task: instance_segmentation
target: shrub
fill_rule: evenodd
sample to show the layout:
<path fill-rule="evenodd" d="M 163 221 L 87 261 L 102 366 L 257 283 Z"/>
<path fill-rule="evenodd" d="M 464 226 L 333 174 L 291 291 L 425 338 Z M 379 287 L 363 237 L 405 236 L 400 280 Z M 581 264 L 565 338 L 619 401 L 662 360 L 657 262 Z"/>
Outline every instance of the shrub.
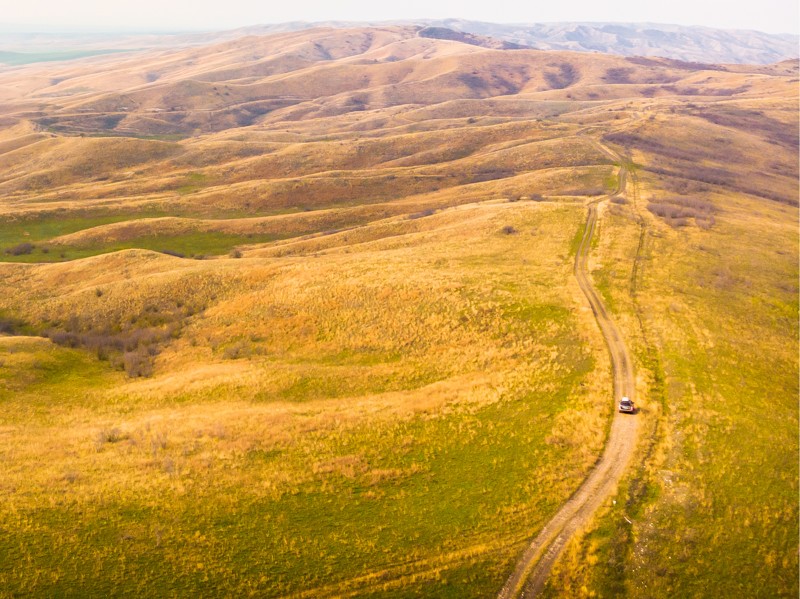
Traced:
<path fill-rule="evenodd" d="M 427 209 L 422 211 L 414 213 L 408 215 L 408 219 L 411 220 L 422 218 L 432 215 L 436 212 L 432 209 Z"/>
<path fill-rule="evenodd" d="M 233 249 L 229 254 L 231 258 L 233 258 L 237 259 L 242 257 L 242 252 L 238 249 Z"/>
<path fill-rule="evenodd" d="M 603 81 L 614 84 L 627 84 L 631 83 L 630 76 L 635 70 L 631 68 L 611 68 L 606 71 L 604 76 L 602 77 Z"/>
<path fill-rule="evenodd" d="M 107 443 L 116 443 L 129 438 L 128 434 L 115 427 L 110 429 L 103 429 L 96 434 L 95 441 L 95 446 L 98 451 Z"/>
<path fill-rule="evenodd" d="M 153 371 L 153 366 L 152 357 L 146 349 L 141 348 L 134 351 L 125 352 L 123 355 L 123 364 L 126 372 L 131 378 L 144 377 L 148 377 L 152 375 Z"/>
<path fill-rule="evenodd" d="M 501 229 L 501 233 L 508 235 L 516 234 L 518 232 L 516 228 L 510 225 L 506 225 Z"/>
<path fill-rule="evenodd" d="M 64 331 L 49 331 L 47 335 L 53 343 L 62 346 L 74 348 L 78 346 L 79 342 L 78 336 L 72 333 Z"/>
<path fill-rule="evenodd" d="M 22 323 L 14 319 L 0 317 L 0 334 L 4 334 L 11 335 L 17 334 L 20 328 Z"/>
<path fill-rule="evenodd" d="M 5 253 L 15 256 L 26 255 L 31 254 L 35 246 L 32 243 L 24 242 L 12 247 L 5 250 Z"/>
<path fill-rule="evenodd" d="M 226 347 L 223 353 L 223 357 L 226 359 L 237 359 L 249 356 L 252 352 L 248 344 L 243 341 L 239 341 Z"/>
<path fill-rule="evenodd" d="M 604 195 L 605 192 L 603 188 L 598 187 L 594 187 L 590 188 L 579 188 L 571 189 L 563 191 L 563 195 L 572 196 L 597 196 Z"/>
<path fill-rule="evenodd" d="M 696 217 L 695 221 L 698 227 L 705 230 L 712 228 L 715 223 L 715 219 L 713 215 L 708 215 L 701 217 Z"/>

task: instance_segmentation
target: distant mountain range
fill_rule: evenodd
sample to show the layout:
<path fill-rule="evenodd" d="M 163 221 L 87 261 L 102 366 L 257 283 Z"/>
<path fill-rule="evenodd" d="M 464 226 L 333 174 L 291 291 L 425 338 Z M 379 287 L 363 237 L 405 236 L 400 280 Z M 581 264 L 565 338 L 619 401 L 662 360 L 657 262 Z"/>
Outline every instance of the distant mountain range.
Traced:
<path fill-rule="evenodd" d="M 658 56 L 682 60 L 719 63 L 766 64 L 797 57 L 800 38 L 791 34 L 778 35 L 746 30 L 724 30 L 711 28 L 656 24 L 584 23 L 555 23 L 520 25 L 498 25 L 487 23 L 452 20 L 441 25 L 456 30 L 489 36 L 508 42 L 525 45 L 544 50 L 566 50 L 607 53 L 628 56 Z"/>
<path fill-rule="evenodd" d="M 628 56 L 663 57 L 693 62 L 743 64 L 768 64 L 799 57 L 800 36 L 792 34 L 772 34 L 749 30 L 732 30 L 659 24 L 607 23 L 579 23 L 499 24 L 456 19 L 382 22 L 292 22 L 269 25 L 257 25 L 228 31 L 168 34 L 69 34 L 14 32 L 5 27 L 0 44 L 0 51 L 35 52 L 59 50 L 135 49 L 198 45 L 228 40 L 247 35 L 264 35 L 322 27 L 340 28 L 366 26 L 407 25 L 422 27 L 433 37 L 448 39 L 503 49 L 522 47 L 544 50 L 564 50 L 582 52 L 595 52 Z"/>
<path fill-rule="evenodd" d="M 740 64 L 767 64 L 799 57 L 800 36 L 789 34 L 772 34 L 749 30 L 727 30 L 704 27 L 692 27 L 666 24 L 598 23 L 579 23 L 501 24 L 453 19 L 392 23 L 449 29 L 453 31 L 489 37 L 510 44 L 544 50 L 563 50 L 583 52 L 596 52 L 629 56 L 653 56 L 700 62 Z M 293 22 L 276 25 L 255 26 L 241 30 L 250 33 L 262 33 L 294 30 L 320 26 L 339 27 L 351 27 L 365 24 L 338 22 L 310 23 Z"/>

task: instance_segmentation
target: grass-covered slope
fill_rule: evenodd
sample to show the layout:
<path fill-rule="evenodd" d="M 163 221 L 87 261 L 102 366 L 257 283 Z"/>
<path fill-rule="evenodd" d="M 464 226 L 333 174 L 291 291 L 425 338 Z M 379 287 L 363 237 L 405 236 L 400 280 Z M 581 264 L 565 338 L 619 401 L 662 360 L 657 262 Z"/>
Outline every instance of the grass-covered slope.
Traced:
<path fill-rule="evenodd" d="M 613 405 L 607 349 L 573 278 L 573 255 L 582 235 L 587 202 L 600 201 L 588 266 L 595 286 L 634 354 L 642 446 L 617 496 L 568 550 L 548 586 L 551 596 L 793 596 L 797 594 L 797 65 L 724 66 L 520 50 L 508 52 L 418 36 L 412 28 L 299 31 L 188 49 L 25 67 L 0 72 L 0 558 L 0 596 L 235 595 L 486 597 L 496 595 L 529 540 L 579 485 L 601 452 Z M 620 156 L 630 173 L 625 198 L 603 199 L 617 188 Z"/>
<path fill-rule="evenodd" d="M 605 256 L 596 278 L 606 283 L 616 311 L 637 343 L 654 406 L 658 403 L 658 417 L 649 422 L 651 433 L 641 446 L 641 460 L 611 505 L 580 543 L 575 543 L 555 573 L 547 596 L 717 596 L 790 597 L 797 594 L 798 399 L 797 319 L 798 309 L 796 208 L 728 192 L 691 189 L 691 181 L 647 175 L 648 159 L 635 155 L 644 165 L 638 176 L 641 192 L 637 206 L 617 207 L 616 214 L 608 219 L 609 237 L 622 240 L 599 249 Z M 684 189 L 683 197 L 703 198 L 713 216 L 713 225 L 670 227 L 644 207 L 676 196 L 675 188 Z M 636 274 L 618 265 L 621 255 L 633 253 L 640 242 L 641 257 Z M 642 237 L 623 233 L 640 230 L 633 221 L 638 207 Z M 628 291 L 632 282 L 637 292 L 633 303 Z"/>
<path fill-rule="evenodd" d="M 19 281 L 19 291 L 5 302 L 6 310 L 22 301 L 31 320 L 72 312 L 80 319 L 129 320 L 160 300 L 152 295 L 168 287 L 171 300 L 208 301 L 204 311 L 188 318 L 180 338 L 157 356 L 153 378 L 132 380 L 83 351 L 32 338 L 4 338 L 2 451 L 9 462 L 5 482 L 2 586 L 13 593 L 96 595 L 124 591 L 146 596 L 208 592 L 273 596 L 303 591 L 315 596 L 390 591 L 400 596 L 433 588 L 448 596 L 484 596 L 497 586 L 524 541 L 571 492 L 593 461 L 602 442 L 609 405 L 603 391 L 610 384 L 601 344 L 570 277 L 570 242 L 582 219 L 581 209 L 528 203 L 479 205 L 426 218 L 431 222 L 403 234 L 299 257 L 196 262 L 174 271 L 171 258 L 129 258 L 126 268 L 135 278 L 89 268 L 63 269 L 67 265 L 2 267 L 3 282 Z M 60 293 L 52 294 L 52 276 L 61 281 Z"/>

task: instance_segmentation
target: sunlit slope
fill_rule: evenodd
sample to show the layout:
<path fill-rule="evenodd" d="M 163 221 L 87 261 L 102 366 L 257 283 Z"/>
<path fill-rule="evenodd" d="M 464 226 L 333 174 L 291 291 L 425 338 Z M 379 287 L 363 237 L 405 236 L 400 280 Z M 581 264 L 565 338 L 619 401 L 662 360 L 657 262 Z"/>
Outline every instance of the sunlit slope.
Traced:
<path fill-rule="evenodd" d="M 1 543 L 3 588 L 39 593 L 97 593 L 112 588 L 146 595 L 208 591 L 276 596 L 303 591 L 315 596 L 390 591 L 402 595 L 446 580 L 452 596 L 485 596 L 494 590 L 529 534 L 566 498 L 598 454 L 608 409 L 602 390 L 610 383 L 600 338 L 571 278 L 571 243 L 584 215 L 578 207 L 525 203 L 491 203 L 466 206 L 419 219 L 390 221 L 352 241 L 343 234 L 276 252 L 210 262 L 189 261 L 148 253 L 122 253 L 55 265 L 2 265 L 3 310 L 23 309 L 29 320 L 86 336 L 93 333 L 123 338 L 175 323 L 180 338 L 153 345 L 158 350 L 151 378 L 130 379 L 90 354 L 27 338 L 3 339 L 4 375 L 0 396 L 5 404 L 1 452 L 10 460 L 3 483 L 25 493 L 5 496 L 1 508 L 9 525 Z M 29 578 L 31 567 L 52 573 L 36 583 Z M 78 524 L 66 538 L 61 532 L 67 521 Z M 173 315 L 174 321 L 154 324 L 157 315 Z"/>
<path fill-rule="evenodd" d="M 10 216 L 0 242 L 5 250 L 29 241 L 36 247 L 30 255 L 5 254 L 4 259 L 50 261 L 131 247 L 176 251 L 186 255 L 224 254 L 234 246 L 254 241 L 337 230 L 395 214 L 409 214 L 489 197 L 592 197 L 610 190 L 610 160 L 593 144 L 596 137 L 660 156 L 651 166 L 668 177 L 673 175 L 792 204 L 794 179 L 791 88 L 788 77 L 762 77 L 763 96 L 756 96 L 757 88 L 736 99 L 694 96 L 588 102 L 525 99 L 521 96 L 453 101 L 426 107 L 351 112 L 345 115 L 242 128 L 180 141 L 106 137 L 73 137 L 36 132 L 29 124 L 7 129 L 0 190 L 3 194 L 2 211 Z M 63 236 L 121 221 L 134 221 L 141 240 L 100 229 L 78 238 L 103 240 L 103 244 L 80 243 L 74 248 L 65 247 Z M 165 228 L 163 217 L 211 220 L 238 218 L 237 223 L 184 224 Z M 211 244 L 199 244 L 187 234 L 213 230 L 231 235 Z M 264 225 L 264 219 L 274 217 L 279 224 Z"/>

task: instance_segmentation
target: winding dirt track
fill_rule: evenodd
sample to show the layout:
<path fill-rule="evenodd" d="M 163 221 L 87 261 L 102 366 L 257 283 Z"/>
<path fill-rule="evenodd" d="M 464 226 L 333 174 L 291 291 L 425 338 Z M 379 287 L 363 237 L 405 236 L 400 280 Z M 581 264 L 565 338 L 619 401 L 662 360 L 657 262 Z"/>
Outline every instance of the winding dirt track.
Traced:
<path fill-rule="evenodd" d="M 593 286 L 587 272 L 587 260 L 597 221 L 597 203 L 610 199 L 607 197 L 589 204 L 585 231 L 575 258 L 574 273 L 578 283 L 590 305 L 609 349 L 613 369 L 615 414 L 603 454 L 585 481 L 533 540 L 518 562 L 514 571 L 498 595 L 498 599 L 527 598 L 534 597 L 540 593 L 553 566 L 569 540 L 587 523 L 592 515 L 612 493 L 625 470 L 635 449 L 638 431 L 638 416 L 618 413 L 615 405 L 623 395 L 635 400 L 635 385 L 631 359 L 622 337 Z M 613 197 L 623 194 L 626 186 L 627 172 L 622 166 L 619 176 L 619 188 Z M 609 149 L 602 147 L 605 152 L 611 154 Z"/>

